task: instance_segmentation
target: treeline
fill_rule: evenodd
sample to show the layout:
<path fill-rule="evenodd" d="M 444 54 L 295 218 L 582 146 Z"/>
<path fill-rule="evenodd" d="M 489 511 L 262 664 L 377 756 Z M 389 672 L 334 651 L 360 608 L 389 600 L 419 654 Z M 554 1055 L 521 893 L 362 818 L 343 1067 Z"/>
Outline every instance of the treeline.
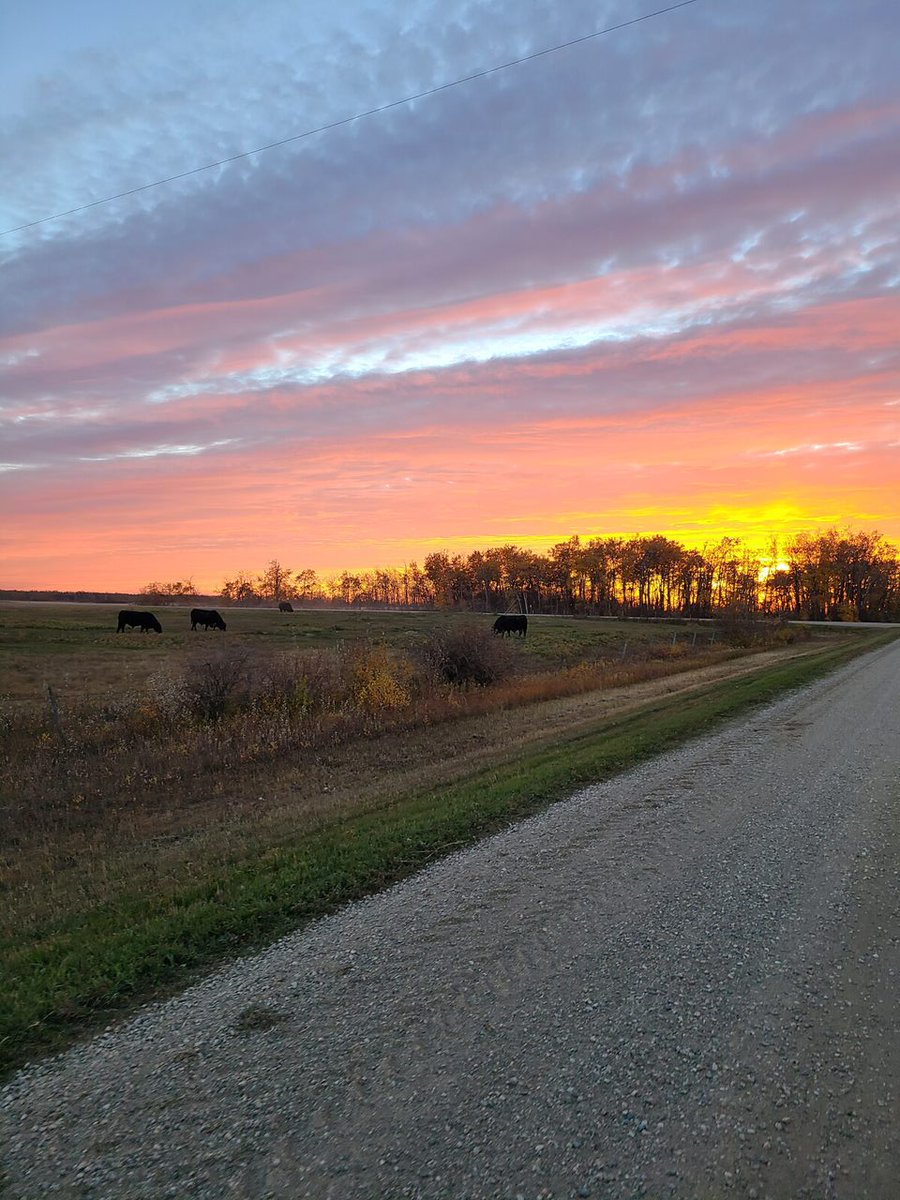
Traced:
<path fill-rule="evenodd" d="M 830 530 L 818 535 L 800 534 L 763 557 L 750 551 L 738 538 L 725 537 L 697 551 L 662 536 L 592 538 L 584 541 L 577 535 L 541 554 L 511 544 L 458 556 L 435 551 L 423 563 L 363 572 L 345 571 L 322 579 L 311 568 L 293 572 L 274 559 L 260 575 L 243 573 L 223 584 L 220 599 L 230 604 L 273 604 L 287 599 L 301 604 L 404 608 L 440 608 L 487 612 L 514 609 L 535 613 L 647 617 L 713 617 L 730 610 L 775 617 L 833 621 L 900 621 L 900 560 L 897 548 L 877 533 Z"/>
<path fill-rule="evenodd" d="M 571 537 L 543 555 L 511 544 L 461 555 L 435 551 L 421 564 L 320 576 L 312 569 L 291 570 L 274 559 L 259 573 L 242 572 L 224 582 L 218 595 L 200 594 L 191 580 L 147 583 L 138 594 L 79 591 L 1 590 L 1 599 L 164 604 L 211 602 L 246 606 L 275 605 L 285 600 L 308 606 L 399 608 L 438 608 L 486 612 L 515 610 L 533 613 L 642 617 L 715 617 L 729 610 L 772 617 L 833 621 L 900 621 L 900 552 L 878 533 L 831 530 L 817 535 L 800 534 L 763 556 L 749 550 L 738 538 L 726 537 L 695 551 L 663 536 L 590 538 Z"/>
<path fill-rule="evenodd" d="M 103 603 L 118 604 L 129 603 L 134 600 L 134 592 L 110 592 L 91 590 L 51 590 L 29 589 L 0 589 L 0 600 L 13 601 L 35 601 L 65 603 Z"/>

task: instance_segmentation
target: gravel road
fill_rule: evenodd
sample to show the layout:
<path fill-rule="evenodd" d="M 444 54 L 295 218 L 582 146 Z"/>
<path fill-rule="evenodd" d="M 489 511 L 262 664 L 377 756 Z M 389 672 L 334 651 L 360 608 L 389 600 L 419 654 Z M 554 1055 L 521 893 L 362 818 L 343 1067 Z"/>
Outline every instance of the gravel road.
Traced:
<path fill-rule="evenodd" d="M 0 1123 L 8 1195 L 28 1200 L 49 1196 L 123 1200 L 338 1197 L 342 1200 L 626 1197 L 891 1198 L 900 1195 L 900 1114 L 898 1110 L 900 935 L 900 646 L 900 640 L 727 728 L 603 785 L 599 785 L 215 975 L 197 987 L 55 1060 L 18 1075 L 3 1093 Z"/>

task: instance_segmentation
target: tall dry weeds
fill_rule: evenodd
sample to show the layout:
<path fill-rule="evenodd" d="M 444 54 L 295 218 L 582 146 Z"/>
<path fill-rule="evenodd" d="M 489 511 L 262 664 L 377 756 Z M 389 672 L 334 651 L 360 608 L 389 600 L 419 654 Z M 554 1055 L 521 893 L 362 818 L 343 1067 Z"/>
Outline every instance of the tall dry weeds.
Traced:
<path fill-rule="evenodd" d="M 514 650 L 474 625 L 431 636 L 421 653 L 409 657 L 380 642 L 362 642 L 331 649 L 283 654 L 219 645 L 205 647 L 180 665 L 154 674 L 140 690 L 97 703 L 59 704 L 52 714 L 6 710 L 0 723 L 0 839 L 7 848 L 50 837 L 54 830 L 88 830 L 119 819 L 130 820 L 137 808 L 184 808 L 207 803 L 240 775 L 279 761 L 300 764 L 338 744 L 463 717 L 657 677 L 697 662 L 686 646 L 657 647 L 638 658 L 584 663 L 550 672 L 524 673 Z"/>

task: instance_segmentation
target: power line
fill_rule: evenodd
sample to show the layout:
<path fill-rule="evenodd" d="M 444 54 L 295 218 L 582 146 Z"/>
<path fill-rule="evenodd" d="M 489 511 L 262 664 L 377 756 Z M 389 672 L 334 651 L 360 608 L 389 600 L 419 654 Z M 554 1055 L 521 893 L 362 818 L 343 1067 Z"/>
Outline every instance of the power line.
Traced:
<path fill-rule="evenodd" d="M 0 232 L 0 238 L 69 216 L 173 182 L 314 136 L 387 111 L 534 60 L 692 5 L 698 0 L 680 0 L 680 2 L 531 53 L 404 97 L 304 131 L 288 137 L 119 192 L 64 211 L 43 217 Z"/>

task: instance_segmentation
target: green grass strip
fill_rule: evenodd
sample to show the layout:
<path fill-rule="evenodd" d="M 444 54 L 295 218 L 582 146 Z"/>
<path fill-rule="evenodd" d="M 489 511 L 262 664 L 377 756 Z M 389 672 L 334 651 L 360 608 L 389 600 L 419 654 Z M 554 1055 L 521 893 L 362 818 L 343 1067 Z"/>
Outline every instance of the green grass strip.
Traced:
<path fill-rule="evenodd" d="M 333 824 L 288 844 L 275 845 L 172 894 L 136 895 L 101 908 L 74 914 L 40 940 L 0 946 L 4 980 L 0 988 L 0 1071 L 6 1071 L 37 1055 L 62 1048 L 96 1024 L 185 982 L 192 971 L 261 945 L 351 900 L 376 891 L 448 852 L 571 793 L 576 787 L 612 776 L 789 689 L 807 683 L 890 638 L 874 635 L 860 644 L 860 639 L 691 693 L 655 702 L 628 717 L 608 720 L 590 731 L 439 790 L 400 798 L 389 806 Z"/>

